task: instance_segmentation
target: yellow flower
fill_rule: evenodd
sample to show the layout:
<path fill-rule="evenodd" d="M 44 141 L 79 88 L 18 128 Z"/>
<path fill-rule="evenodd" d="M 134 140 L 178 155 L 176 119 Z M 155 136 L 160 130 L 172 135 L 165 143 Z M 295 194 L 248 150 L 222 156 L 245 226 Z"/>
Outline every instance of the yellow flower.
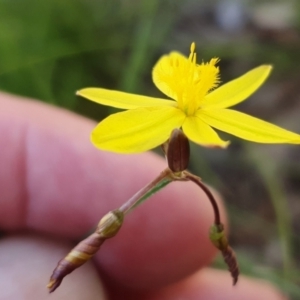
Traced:
<path fill-rule="evenodd" d="M 164 143 L 169 137 L 173 129 L 181 128 L 188 138 L 198 144 L 210 147 L 226 147 L 229 142 L 223 141 L 218 135 L 213 128 L 220 130 L 250 141 L 262 143 L 283 143 L 300 144 L 300 135 L 286 130 L 272 124 L 228 108 L 243 101 L 258 89 L 268 76 L 272 68 L 268 65 L 263 65 L 253 69 L 240 77 L 215 89 L 219 82 L 219 69 L 216 65 L 218 58 L 212 58 L 209 63 L 196 64 L 195 43 L 192 43 L 188 58 L 177 52 L 173 52 L 160 58 L 153 69 L 153 80 L 158 89 L 173 100 L 162 99 L 149 97 L 117 91 L 98 88 L 87 88 L 80 90 L 76 94 L 98 103 L 127 110 L 111 115 L 98 124 L 91 134 L 91 139 L 94 145 L 103 150 L 121 153 L 136 153 L 145 151 Z"/>

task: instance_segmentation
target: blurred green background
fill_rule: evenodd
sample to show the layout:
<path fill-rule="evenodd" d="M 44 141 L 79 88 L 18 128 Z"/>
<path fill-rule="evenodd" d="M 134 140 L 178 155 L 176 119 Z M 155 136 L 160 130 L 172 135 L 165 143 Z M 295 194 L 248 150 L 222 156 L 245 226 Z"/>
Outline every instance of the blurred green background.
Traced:
<path fill-rule="evenodd" d="M 160 56 L 172 50 L 178 50 L 188 55 L 190 43 L 195 40 L 197 47 L 198 59 L 206 61 L 213 57 L 220 57 L 221 79 L 224 83 L 263 63 L 271 63 L 274 67 L 273 73 L 266 83 L 250 100 L 237 106 L 239 110 L 277 124 L 293 131 L 300 132 L 300 2 L 296 0 L 268 1 L 226 0 L 222 1 L 186 0 L 182 1 L 162 0 L 110 0 L 43 0 L 0 0 L 0 90 L 31 97 L 75 111 L 99 121 L 115 110 L 75 97 L 75 91 L 83 87 L 96 86 L 162 97 L 160 93 L 154 86 L 151 79 L 151 68 Z M 211 150 L 192 145 L 192 155 L 190 168 L 208 183 L 217 187 L 224 196 L 229 211 L 231 226 L 230 242 L 237 252 L 242 274 L 268 279 L 277 285 L 294 299 L 300 299 L 300 238 L 300 146 L 282 145 L 260 145 L 246 142 L 221 134 L 232 141 L 228 150 Z M 224 264 L 219 257 L 214 264 L 224 269 Z"/>

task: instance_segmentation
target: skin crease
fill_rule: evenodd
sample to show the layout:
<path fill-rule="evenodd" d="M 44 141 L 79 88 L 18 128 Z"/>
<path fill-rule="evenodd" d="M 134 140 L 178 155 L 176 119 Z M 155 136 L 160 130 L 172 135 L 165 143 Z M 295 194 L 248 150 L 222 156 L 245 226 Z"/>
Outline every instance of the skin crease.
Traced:
<path fill-rule="evenodd" d="M 0 241 L 0 299 L 49 299 L 45 286 L 57 262 L 71 249 L 72 245 L 94 227 L 105 213 L 116 208 L 161 172 L 167 165 L 162 159 L 151 153 L 132 155 L 118 155 L 97 150 L 89 141 L 89 134 L 96 123 L 66 111 L 27 99 L 0 93 L 0 226 L 5 235 Z M 208 230 L 213 221 L 212 207 L 201 190 L 192 183 L 171 183 L 171 184 L 128 215 L 118 235 L 112 239 L 105 242 L 93 261 L 69 275 L 52 295 L 52 299 L 139 299 L 143 300 L 192 299 L 283 299 L 282 295 L 273 287 L 260 281 L 241 278 L 238 287 L 232 287 L 230 275 L 226 272 L 216 271 L 205 268 L 217 253 L 208 239 Z"/>

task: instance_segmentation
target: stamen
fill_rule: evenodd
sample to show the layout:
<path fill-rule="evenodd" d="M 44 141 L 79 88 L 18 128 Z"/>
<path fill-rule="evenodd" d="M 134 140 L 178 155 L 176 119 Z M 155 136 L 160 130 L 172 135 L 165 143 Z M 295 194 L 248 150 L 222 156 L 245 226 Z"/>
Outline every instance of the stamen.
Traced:
<path fill-rule="evenodd" d="M 193 53 L 195 52 L 196 47 L 195 42 L 192 42 L 191 46 L 190 47 L 190 52 Z"/>
<path fill-rule="evenodd" d="M 196 47 L 195 41 L 194 43 L 193 41 L 190 47 L 190 52 L 189 59 L 191 62 L 196 63 L 196 55 L 195 51 Z"/>
<path fill-rule="evenodd" d="M 209 64 L 214 66 L 221 60 L 219 58 L 215 57 L 216 58 L 212 58 L 209 63 Z"/>

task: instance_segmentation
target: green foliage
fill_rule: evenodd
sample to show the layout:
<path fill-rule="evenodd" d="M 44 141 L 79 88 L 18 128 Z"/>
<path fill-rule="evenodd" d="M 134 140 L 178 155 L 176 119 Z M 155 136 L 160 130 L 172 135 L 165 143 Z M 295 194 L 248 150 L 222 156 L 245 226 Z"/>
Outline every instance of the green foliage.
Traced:
<path fill-rule="evenodd" d="M 161 26 L 162 19 L 154 17 L 159 1 L 142 2 L 137 5 L 130 1 L 66 1 L 48 0 L 41 2 L 30 0 L 23 1 L 19 0 L 13 2 L 0 0 L 0 86 L 3 90 L 40 99 L 50 103 L 75 109 L 79 101 L 74 94 L 77 89 L 87 86 L 102 86 L 115 88 L 119 85 L 126 89 L 132 89 L 137 82 L 137 78 L 144 68 L 150 69 L 153 62 L 153 49 L 161 41 L 162 35 L 165 31 L 161 29 L 161 34 L 156 34 L 156 41 L 151 42 L 150 36 L 155 28 Z M 168 14 L 166 14 L 165 26 L 168 22 Z"/>

